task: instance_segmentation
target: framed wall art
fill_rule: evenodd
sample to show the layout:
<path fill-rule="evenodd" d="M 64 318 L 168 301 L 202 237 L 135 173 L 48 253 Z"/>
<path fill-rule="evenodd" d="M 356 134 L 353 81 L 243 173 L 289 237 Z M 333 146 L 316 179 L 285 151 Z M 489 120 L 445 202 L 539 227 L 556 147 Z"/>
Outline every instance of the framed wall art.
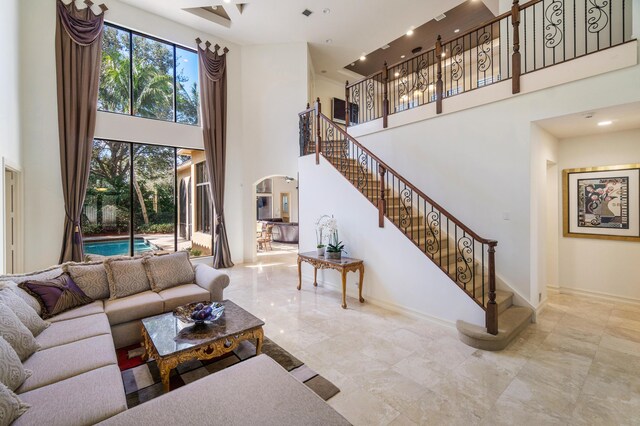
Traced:
<path fill-rule="evenodd" d="M 589 238 L 634 241 L 640 241 L 640 164 L 572 169 L 563 170 L 563 236 L 568 237 Z"/>

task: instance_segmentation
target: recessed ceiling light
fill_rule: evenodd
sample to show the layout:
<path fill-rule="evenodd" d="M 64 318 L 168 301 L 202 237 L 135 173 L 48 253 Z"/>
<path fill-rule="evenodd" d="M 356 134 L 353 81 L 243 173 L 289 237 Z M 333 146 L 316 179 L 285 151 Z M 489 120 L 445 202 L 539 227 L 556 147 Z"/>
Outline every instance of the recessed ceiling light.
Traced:
<path fill-rule="evenodd" d="M 407 31 L 406 35 L 408 36 L 412 36 L 414 34 L 414 30 L 412 29 L 411 29 Z"/>
<path fill-rule="evenodd" d="M 351 63 L 351 65 L 353 68 L 356 64 L 355 63 Z"/>
<path fill-rule="evenodd" d="M 364 61 L 366 60 L 366 56 L 364 55 L 362 55 L 359 59 L 361 60 L 359 61 Z"/>
<path fill-rule="evenodd" d="M 401 59 L 404 59 L 406 56 L 407 55 L 401 55 Z"/>
<path fill-rule="evenodd" d="M 610 120 L 606 120 L 604 121 L 598 122 L 597 124 L 602 127 L 611 125 L 613 122 Z"/>
<path fill-rule="evenodd" d="M 327 39 L 326 38 L 325 43 L 330 44 L 334 41 L 331 39 Z"/>
<path fill-rule="evenodd" d="M 460 31 L 460 29 L 456 29 L 455 28 L 454 33 L 459 33 Z"/>
<path fill-rule="evenodd" d="M 323 13 L 326 14 L 330 14 L 331 12 L 332 11 L 328 8 L 324 8 L 326 9 L 323 9 Z"/>
<path fill-rule="evenodd" d="M 395 72 L 394 76 L 397 77 L 401 76 L 400 75 L 400 73 L 399 72 Z"/>
<path fill-rule="evenodd" d="M 444 52 L 442 52 L 441 55 L 441 57 L 444 57 L 442 58 L 446 57 L 446 53 Z"/>

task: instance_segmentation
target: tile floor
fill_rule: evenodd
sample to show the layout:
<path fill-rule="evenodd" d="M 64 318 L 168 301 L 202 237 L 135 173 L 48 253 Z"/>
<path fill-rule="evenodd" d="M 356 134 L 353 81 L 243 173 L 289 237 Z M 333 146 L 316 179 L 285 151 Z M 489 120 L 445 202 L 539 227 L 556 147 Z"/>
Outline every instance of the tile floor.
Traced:
<path fill-rule="evenodd" d="M 487 352 L 471 348 L 458 341 L 455 330 L 349 299 L 349 310 L 340 309 L 339 292 L 304 282 L 302 291 L 297 292 L 297 268 L 295 255 L 290 252 L 260 257 L 256 264 L 239 265 L 229 270 L 232 282 L 224 295 L 266 321 L 265 334 L 338 386 L 342 391 L 328 402 L 354 425 L 412 425 L 416 424 L 453 425 L 495 424 L 522 425 L 640 425 L 640 305 L 630 305 L 567 295 L 551 295 L 547 308 L 505 351 Z"/>

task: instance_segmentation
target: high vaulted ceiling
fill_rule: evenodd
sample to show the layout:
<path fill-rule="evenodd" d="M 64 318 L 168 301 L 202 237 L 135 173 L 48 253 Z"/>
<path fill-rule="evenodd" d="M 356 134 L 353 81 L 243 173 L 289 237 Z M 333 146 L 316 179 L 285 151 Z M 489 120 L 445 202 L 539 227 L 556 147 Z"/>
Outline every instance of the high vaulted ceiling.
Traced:
<path fill-rule="evenodd" d="M 308 42 L 315 71 L 335 80 L 342 81 L 354 77 L 342 68 L 362 55 L 376 50 L 387 43 L 403 35 L 410 27 L 417 27 L 460 4 L 462 0 L 233 0 L 229 3 L 218 0 L 120 0 L 125 3 L 239 44 L 262 44 Z M 213 22 L 186 10 L 211 6 L 223 6 L 231 22 L 228 26 Z M 302 13 L 306 8 L 314 12 L 306 18 Z M 241 12 L 235 4 L 246 3 Z M 494 3 L 498 0 L 482 0 L 486 3 Z"/>

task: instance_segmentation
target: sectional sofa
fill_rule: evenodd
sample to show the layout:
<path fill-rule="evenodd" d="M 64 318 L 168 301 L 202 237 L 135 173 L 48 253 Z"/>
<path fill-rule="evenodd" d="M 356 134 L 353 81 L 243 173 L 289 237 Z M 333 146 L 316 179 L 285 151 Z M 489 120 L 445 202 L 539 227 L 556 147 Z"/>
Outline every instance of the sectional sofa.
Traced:
<path fill-rule="evenodd" d="M 229 284 L 229 276 L 206 265 L 195 265 L 195 282 L 155 292 L 146 291 L 118 299 L 98 300 L 47 319 L 51 324 L 34 338 L 41 348 L 23 361 L 24 368 L 33 372 L 15 391 L 20 400 L 32 406 L 13 423 L 18 426 L 44 424 L 49 426 L 105 424 L 140 425 L 184 424 L 196 420 L 202 424 L 294 424 L 341 425 L 349 423 L 305 386 L 299 382 L 269 357 L 262 355 L 206 377 L 127 411 L 124 388 L 115 349 L 140 341 L 140 319 L 172 310 L 181 304 L 204 300 L 218 301 L 223 299 L 223 291 Z M 59 276 L 66 268 L 58 266 L 36 273 L 21 275 L 0 276 L 0 291 L 13 291 L 37 311 L 39 307 L 30 295 L 17 286 L 22 282 L 47 280 Z"/>

